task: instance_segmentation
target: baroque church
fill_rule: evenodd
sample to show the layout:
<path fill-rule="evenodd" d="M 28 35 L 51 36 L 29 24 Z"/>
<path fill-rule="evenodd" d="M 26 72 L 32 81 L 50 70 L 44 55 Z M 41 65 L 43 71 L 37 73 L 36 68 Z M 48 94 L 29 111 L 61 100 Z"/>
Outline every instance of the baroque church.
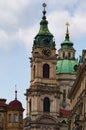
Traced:
<path fill-rule="evenodd" d="M 37 34 L 34 39 L 33 44 L 32 51 L 32 55 L 30 59 L 31 69 L 31 79 L 29 88 L 27 89 L 25 94 L 26 98 L 26 117 L 24 120 L 24 130 L 68 130 L 68 121 L 67 119 L 70 113 L 70 101 L 67 96 L 76 78 L 77 72 L 78 61 L 75 57 L 75 53 L 76 51 L 73 46 L 73 42 L 71 41 L 70 40 L 69 32 L 68 23 L 66 25 L 67 27 L 64 41 L 60 44 L 61 46 L 59 50 L 58 51 L 58 55 L 56 52 L 57 48 L 56 47 L 56 43 L 55 43 L 53 34 L 49 31 L 48 26 L 48 22 L 46 16 L 46 12 L 45 8 L 47 4 L 43 3 L 43 14 L 42 19 L 40 23 L 40 28 Z"/>
<path fill-rule="evenodd" d="M 17 99 L 17 92 L 15 89 L 15 99 L 11 101 L 7 105 L 6 100 L 7 99 L 1 98 L 0 99 L 0 130 L 86 130 L 86 50 L 84 50 L 83 49 L 81 58 L 78 63 L 78 61 L 75 57 L 75 53 L 76 51 L 73 46 L 74 45 L 72 41 L 70 39 L 69 32 L 68 23 L 66 23 L 67 28 L 66 29 L 65 39 L 61 42 L 60 47 L 60 48 L 57 55 L 57 50 L 56 45 L 53 34 L 49 31 L 48 26 L 48 22 L 46 16 L 46 12 L 45 8 L 47 4 L 43 3 L 43 15 L 40 24 L 40 28 L 38 32 L 33 41 L 32 52 L 32 54 L 30 58 L 31 70 L 31 79 L 29 88 L 27 89 L 25 94 L 26 98 L 26 116 L 23 121 L 23 113 L 24 109 L 21 102 Z"/>

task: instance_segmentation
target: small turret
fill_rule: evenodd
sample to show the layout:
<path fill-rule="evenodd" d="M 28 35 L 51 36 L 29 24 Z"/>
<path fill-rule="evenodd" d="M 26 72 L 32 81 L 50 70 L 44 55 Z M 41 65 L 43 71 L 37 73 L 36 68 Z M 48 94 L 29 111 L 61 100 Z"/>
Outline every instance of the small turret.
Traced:
<path fill-rule="evenodd" d="M 67 21 L 66 26 L 67 26 L 66 31 L 65 39 L 61 44 L 61 48 L 59 50 L 59 57 L 57 62 L 57 66 L 56 64 L 57 68 L 56 70 L 57 74 L 61 73 L 68 74 L 76 74 L 77 73 L 76 68 L 78 64 L 78 62 L 75 58 L 75 49 L 73 47 L 73 42 L 70 41 L 69 32 L 69 27 L 68 29 L 69 25 L 69 24 Z"/>

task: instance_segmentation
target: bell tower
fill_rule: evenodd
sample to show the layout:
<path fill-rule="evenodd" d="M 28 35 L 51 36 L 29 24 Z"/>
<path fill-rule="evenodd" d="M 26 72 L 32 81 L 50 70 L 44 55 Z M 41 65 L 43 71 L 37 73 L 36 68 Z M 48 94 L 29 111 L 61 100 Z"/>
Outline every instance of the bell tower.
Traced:
<path fill-rule="evenodd" d="M 40 28 L 38 34 L 35 36 L 33 45 L 32 50 L 32 57 L 30 58 L 31 68 L 31 77 L 30 88 L 26 90 L 25 97 L 26 95 L 26 103 L 27 105 L 26 112 L 27 110 L 26 117 L 27 115 L 26 120 L 25 127 L 26 129 L 35 130 L 46 130 L 44 129 L 51 130 L 57 129 L 59 128 L 57 115 L 59 112 L 59 94 L 60 94 L 56 79 L 56 67 L 57 57 L 55 45 L 55 40 L 54 42 L 53 36 L 50 32 L 48 28 L 48 22 L 46 19 L 46 11 L 45 9 L 46 5 L 47 4 L 43 3 L 43 15 L 42 19 L 40 23 Z"/>
<path fill-rule="evenodd" d="M 31 88 L 34 85 L 41 85 L 48 84 L 52 86 L 53 84 L 53 87 L 56 86 L 56 62 L 57 58 L 55 46 L 55 41 L 53 40 L 53 36 L 48 29 L 48 21 L 46 19 L 46 15 L 45 17 L 46 12 L 45 9 L 46 5 L 44 2 L 43 7 L 44 7 L 42 21 L 41 19 L 40 25 L 40 29 L 34 40 L 33 48 L 32 50 L 31 67 L 31 75 L 32 73 L 31 80 Z"/>

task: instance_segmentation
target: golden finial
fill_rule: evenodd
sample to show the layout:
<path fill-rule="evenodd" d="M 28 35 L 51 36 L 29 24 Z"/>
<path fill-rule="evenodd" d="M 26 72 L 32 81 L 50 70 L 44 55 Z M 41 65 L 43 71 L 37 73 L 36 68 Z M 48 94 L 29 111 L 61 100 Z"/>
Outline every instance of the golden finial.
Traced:
<path fill-rule="evenodd" d="M 67 21 L 65 25 L 67 26 L 66 34 L 69 34 L 69 29 L 68 31 L 69 23 Z"/>
<path fill-rule="evenodd" d="M 66 24 L 67 28 L 69 25 L 69 23 L 67 21 Z"/>

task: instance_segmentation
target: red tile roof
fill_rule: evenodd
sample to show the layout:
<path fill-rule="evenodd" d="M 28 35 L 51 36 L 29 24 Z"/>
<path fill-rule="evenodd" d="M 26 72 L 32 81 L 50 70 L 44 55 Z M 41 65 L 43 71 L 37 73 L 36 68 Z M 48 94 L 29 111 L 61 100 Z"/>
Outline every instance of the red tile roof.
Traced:
<path fill-rule="evenodd" d="M 15 110 L 22 110 L 23 111 L 24 110 L 22 106 L 21 102 L 16 99 L 12 101 L 8 104 L 8 109 Z"/>
<path fill-rule="evenodd" d="M 0 98 L 0 107 L 6 107 L 7 106 L 6 101 L 6 99 Z"/>

